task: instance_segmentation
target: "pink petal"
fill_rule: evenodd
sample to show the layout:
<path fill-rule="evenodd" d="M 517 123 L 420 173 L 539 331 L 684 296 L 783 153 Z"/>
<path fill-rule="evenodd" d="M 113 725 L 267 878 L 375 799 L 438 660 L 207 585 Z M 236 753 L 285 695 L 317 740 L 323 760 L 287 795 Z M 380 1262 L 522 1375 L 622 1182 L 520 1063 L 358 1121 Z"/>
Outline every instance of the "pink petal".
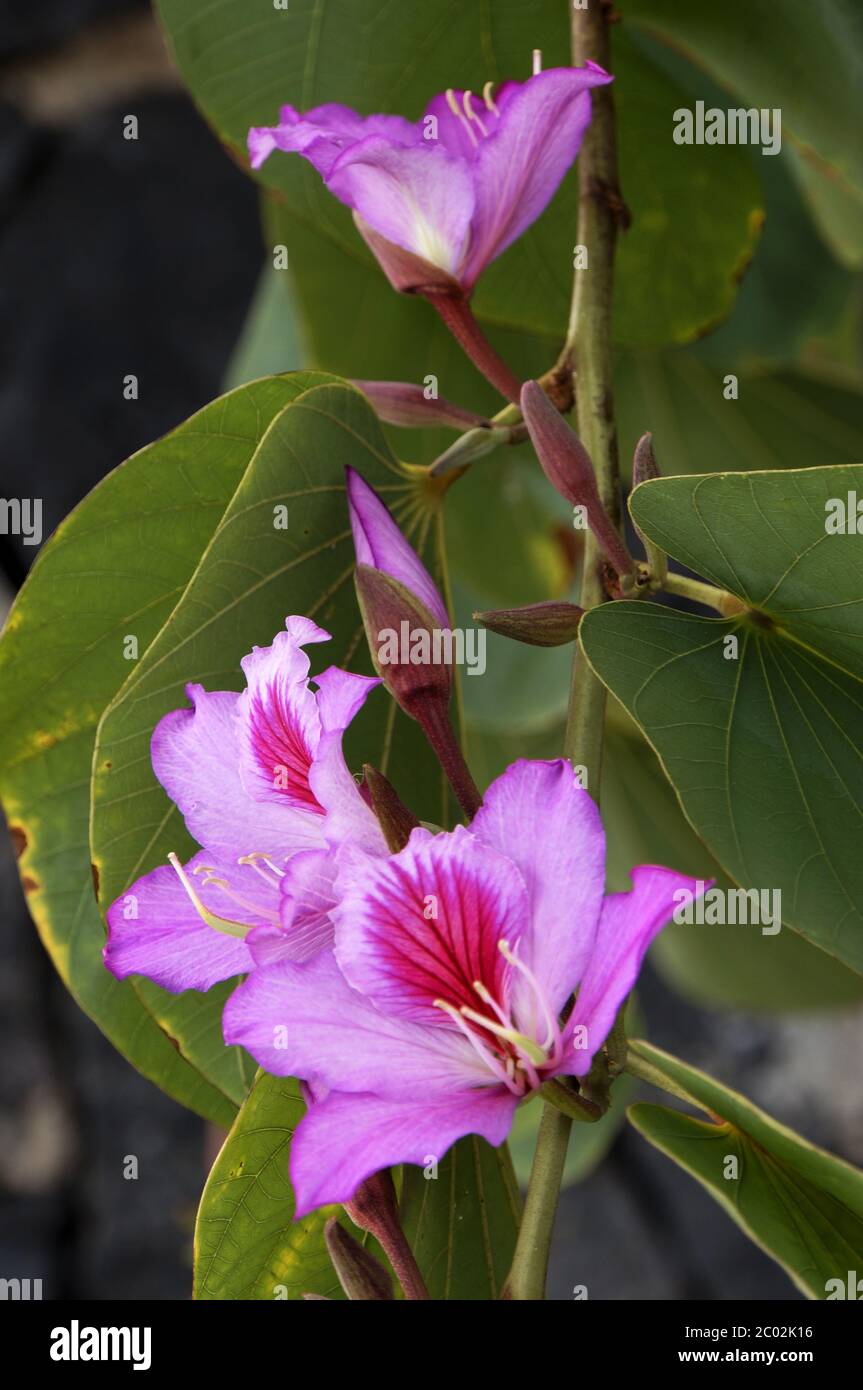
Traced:
<path fill-rule="evenodd" d="M 376 816 L 364 798 L 345 761 L 343 750 L 343 734 L 373 689 L 381 684 L 380 680 L 352 674 L 333 666 L 316 677 L 318 710 L 321 724 L 321 734 L 309 776 L 311 789 L 326 815 L 322 832 L 330 845 L 337 845 L 348 840 L 371 853 L 386 854 L 386 843 Z"/>
<path fill-rule="evenodd" d="M 281 883 L 280 924 L 258 928 L 246 940 L 257 965 L 267 965 L 282 960 L 305 961 L 322 949 L 333 946 L 334 930 L 329 914 L 335 900 L 334 884 L 336 869 L 335 857 L 330 849 L 301 851 L 288 860 Z"/>
<path fill-rule="evenodd" d="M 377 494 L 354 469 L 346 468 L 346 487 L 357 562 L 385 572 L 400 582 L 427 608 L 443 629 L 450 628 L 450 621 L 445 604 L 431 576 Z"/>
<path fill-rule="evenodd" d="M 311 625 L 315 635 L 302 631 L 299 639 L 291 630 L 277 634 L 271 646 L 253 649 L 241 662 L 247 681 L 247 688 L 238 703 L 241 777 L 248 793 L 256 800 L 320 814 L 322 810 L 309 784 L 309 772 L 320 735 L 320 719 L 316 697 L 308 685 L 309 659 L 299 641 L 329 640 L 329 635 Z"/>
<path fill-rule="evenodd" d="M 652 940 L 671 917 L 679 900 L 675 895 L 682 889 L 697 897 L 698 881 L 662 867 L 643 865 L 631 870 L 632 891 L 610 895 L 605 898 L 592 954 L 579 987 L 575 1005 L 565 1030 L 565 1040 L 572 1042 L 575 1028 L 586 1028 L 586 1046 L 579 1046 L 581 1039 L 576 1039 L 562 1070 L 578 1076 L 588 1073 L 593 1057 L 608 1035 L 621 1004 L 634 986 L 645 954 Z"/>
<path fill-rule="evenodd" d="M 334 164 L 344 151 L 370 135 L 381 135 L 395 144 L 413 144 L 421 137 L 418 128 L 399 116 L 375 115 L 364 117 L 342 105 L 331 103 L 314 108 L 303 115 L 291 106 L 283 106 L 277 126 L 252 128 L 247 136 L 251 168 L 259 168 L 274 150 L 299 153 L 307 159 L 324 178 L 328 177 Z"/>
<path fill-rule="evenodd" d="M 109 937 L 103 953 L 107 968 L 120 980 L 131 974 L 142 974 L 171 992 L 191 989 L 206 991 L 216 983 L 250 970 L 255 962 L 245 941 L 212 928 L 201 919 L 172 866 L 164 865 L 138 880 L 110 906 L 107 915 Z M 272 921 L 280 900 L 277 886 L 267 885 L 250 867 L 215 861 L 207 852 L 197 854 L 185 868 L 206 907 L 218 915 L 254 927 Z M 239 903 L 216 885 L 204 886 L 193 870 L 205 864 L 243 900 Z"/>
<path fill-rule="evenodd" d="M 583 974 L 590 956 L 603 899 L 605 876 L 605 838 L 599 811 L 589 794 L 578 785 L 573 769 L 565 760 L 547 761 L 518 760 L 493 782 L 484 795 L 483 804 L 471 825 L 471 833 L 515 862 L 528 889 L 530 925 L 518 953 L 538 979 L 554 1013 L 558 1013 Z"/>
<path fill-rule="evenodd" d="M 376 861 L 358 854 L 343 854 L 337 885 L 339 900 L 332 913 L 336 926 L 336 956 L 347 980 L 390 1016 L 420 1020 L 440 1029 L 453 1025 L 434 1001 L 441 1000 L 456 1009 L 465 1006 L 494 1019 L 473 985 L 478 981 L 501 1004 L 509 997 L 509 968 L 497 944 L 504 939 L 514 951 L 527 927 L 528 901 L 524 883 L 513 863 L 478 841 L 462 826 L 453 832 L 434 835 L 415 830 L 406 848 L 390 858 Z"/>
<path fill-rule="evenodd" d="M 282 803 L 259 802 L 247 793 L 240 776 L 240 745 L 238 723 L 238 696 L 232 692 L 206 692 L 200 685 L 190 684 L 185 689 L 194 708 L 175 711 L 165 716 L 156 727 L 150 744 L 154 773 L 182 813 L 190 834 L 211 853 L 231 861 L 254 851 L 284 856 L 298 848 L 321 845 L 320 813 Z"/>
<path fill-rule="evenodd" d="M 460 278 L 469 290 L 487 264 L 509 246 L 544 211 L 576 157 L 591 116 L 590 88 L 610 82 L 613 78 L 591 62 L 584 68 L 547 69 L 507 94 L 499 104 L 501 115 L 494 131 L 478 147 L 472 169 L 476 199 L 468 257 Z"/>
<path fill-rule="evenodd" d="M 378 234 L 449 274 L 457 274 L 466 250 L 474 204 L 473 182 L 466 161 L 447 152 L 442 145 L 420 141 L 413 146 L 395 145 L 385 136 L 373 135 L 346 149 L 327 174 L 327 186 L 338 199 L 350 207 Z"/>
<path fill-rule="evenodd" d="M 370 1091 L 396 1099 L 455 1092 L 489 1081 L 489 1074 L 468 1042 L 455 1032 L 382 1015 L 367 998 L 349 987 L 330 952 L 323 950 L 303 964 L 285 961 L 257 968 L 228 1001 L 223 1018 L 225 1042 L 243 1044 L 268 1073 L 295 1076 L 344 1091 Z"/>
<path fill-rule="evenodd" d="M 503 1143 L 510 1129 L 517 1100 L 500 1087 L 463 1093 L 446 1099 L 397 1103 L 373 1094 L 331 1093 L 323 1102 L 313 1104 L 297 1129 L 291 1145 L 291 1176 L 296 1195 L 298 1219 L 321 1205 L 349 1201 L 362 1181 L 384 1168 L 402 1163 L 424 1165 L 441 1159 L 451 1145 L 466 1134 L 478 1134 L 496 1147 Z"/>

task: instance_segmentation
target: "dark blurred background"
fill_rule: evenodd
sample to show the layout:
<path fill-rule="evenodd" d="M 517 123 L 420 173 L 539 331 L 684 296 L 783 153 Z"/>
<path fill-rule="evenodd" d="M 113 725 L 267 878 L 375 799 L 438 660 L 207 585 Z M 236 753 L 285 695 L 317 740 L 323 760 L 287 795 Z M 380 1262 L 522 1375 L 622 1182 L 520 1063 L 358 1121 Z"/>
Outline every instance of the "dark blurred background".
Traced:
<path fill-rule="evenodd" d="M 90 488 L 123 459 L 218 395 L 258 277 L 262 256 L 256 193 L 213 138 L 174 76 L 148 5 L 124 0 L 0 0 L 0 495 L 42 497 L 44 537 Z M 192 1230 L 197 1199 L 219 1136 L 136 1074 L 70 999 L 43 950 L 24 906 L 11 849 L 4 835 L 0 847 L 0 1002 L 5 1026 L 0 1079 L 0 1277 L 42 1278 L 44 1298 L 186 1298 L 189 1293 Z M 573 1282 L 587 1284 L 591 1299 L 784 1299 L 798 1296 L 782 1272 L 747 1241 L 697 1186 L 624 1126 L 600 1169 L 564 1194 L 550 1296 L 571 1299 Z M 860 1056 L 861 1013 L 772 1018 L 702 1011 L 680 1000 L 648 968 L 640 999 L 651 1038 L 741 1089 L 808 1137 L 859 1163 L 863 1158 L 863 1120 L 854 1097 L 836 1089 L 835 1058 Z M 6 610 L 36 550 L 0 536 L 0 605 Z M 123 1160 L 130 1153 L 139 1159 L 140 1180 L 124 1181 Z M 124 116 L 138 117 L 138 140 L 123 139 Z M 138 377 L 139 399 L 124 399 L 123 377 Z"/>

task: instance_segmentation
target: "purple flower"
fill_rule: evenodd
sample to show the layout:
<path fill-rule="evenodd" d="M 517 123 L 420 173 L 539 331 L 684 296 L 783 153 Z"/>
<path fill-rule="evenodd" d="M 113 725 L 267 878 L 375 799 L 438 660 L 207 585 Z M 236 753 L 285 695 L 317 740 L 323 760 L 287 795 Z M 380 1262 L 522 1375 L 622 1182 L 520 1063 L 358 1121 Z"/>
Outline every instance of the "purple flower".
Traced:
<path fill-rule="evenodd" d="M 248 145 L 252 167 L 259 168 L 274 150 L 300 153 L 316 168 L 332 193 L 352 210 L 358 227 L 398 290 L 433 290 L 469 294 L 485 267 L 498 256 L 542 213 L 577 155 L 591 112 L 589 89 L 612 81 L 611 76 L 593 62 L 584 67 L 548 69 L 523 82 L 507 81 L 495 91 L 489 82 L 480 96 L 452 89 L 435 97 L 418 123 L 387 115 L 362 116 L 342 105 L 328 104 L 302 114 L 290 105 L 281 109 L 279 125 L 249 130 Z"/>
<path fill-rule="evenodd" d="M 332 940 L 332 924 L 316 908 L 334 845 L 347 836 L 370 853 L 385 852 L 385 844 L 373 813 L 360 794 L 342 756 L 342 734 L 378 681 L 330 667 L 309 683 L 305 645 L 329 640 L 329 635 L 306 617 L 290 617 L 269 648 L 256 648 L 241 662 L 248 683 L 244 692 L 207 692 L 199 685 L 186 686 L 193 708 L 171 712 L 157 724 L 150 747 L 155 775 L 184 816 L 187 829 L 203 848 L 184 866 L 176 858 L 139 879 L 109 908 L 105 964 L 118 978 L 142 973 L 171 991 L 200 990 L 252 968 L 256 959 L 304 958 Z"/>
<path fill-rule="evenodd" d="M 695 881 L 663 868 L 642 865 L 632 870 L 632 892 L 604 896 L 604 834 L 597 808 L 566 762 L 519 761 L 492 784 L 471 826 L 435 835 L 417 828 L 403 851 L 386 859 L 344 845 L 338 852 L 334 952 L 324 951 L 304 963 L 284 961 L 257 969 L 229 1000 L 223 1021 L 226 1041 L 244 1045 L 268 1072 L 305 1078 L 315 1099 L 294 1137 L 290 1164 L 300 1216 L 324 1203 L 346 1201 L 369 1175 L 394 1164 L 439 1158 L 460 1136 L 475 1132 L 496 1146 L 506 1138 L 516 1107 L 556 1074 L 583 1076 L 608 1034 L 652 938 L 671 915 L 680 889 L 696 892 Z M 576 987 L 576 1003 L 564 1025 L 559 1015 Z"/>

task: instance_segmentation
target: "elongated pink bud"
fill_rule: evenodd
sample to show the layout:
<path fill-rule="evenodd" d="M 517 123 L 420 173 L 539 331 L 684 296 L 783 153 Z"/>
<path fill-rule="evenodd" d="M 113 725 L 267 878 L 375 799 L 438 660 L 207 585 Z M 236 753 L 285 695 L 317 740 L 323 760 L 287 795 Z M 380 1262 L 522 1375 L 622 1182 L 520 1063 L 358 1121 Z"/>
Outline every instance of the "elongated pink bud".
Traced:
<path fill-rule="evenodd" d="M 582 442 L 557 411 L 536 381 L 526 382 L 521 393 L 521 408 L 535 449 L 546 476 L 557 491 L 573 505 L 585 508 L 589 526 L 605 556 L 619 576 L 635 574 L 635 565 L 615 527 L 606 513 L 598 493 L 592 462 Z"/>
<path fill-rule="evenodd" d="M 491 431 L 494 427 L 489 419 L 477 413 L 457 405 L 443 398 L 428 399 L 423 388 L 412 383 L 392 381 L 354 380 L 353 384 L 366 395 L 379 417 L 388 423 L 398 426 L 423 428 L 437 426 L 462 430 L 481 428 Z"/>

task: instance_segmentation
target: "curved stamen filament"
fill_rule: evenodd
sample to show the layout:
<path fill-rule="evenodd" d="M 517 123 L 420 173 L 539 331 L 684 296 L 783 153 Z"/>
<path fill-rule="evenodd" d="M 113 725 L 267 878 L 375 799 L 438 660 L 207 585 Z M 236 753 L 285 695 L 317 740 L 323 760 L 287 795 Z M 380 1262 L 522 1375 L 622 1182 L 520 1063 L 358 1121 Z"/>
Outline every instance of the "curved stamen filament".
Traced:
<path fill-rule="evenodd" d="M 495 1035 L 512 1044 L 530 1060 L 538 1065 L 544 1064 L 547 1059 L 546 1052 L 533 1040 L 513 1028 L 497 1023 L 467 1006 L 461 1006 L 459 1012 L 466 1018 L 480 1025 Z"/>
<path fill-rule="evenodd" d="M 202 880 L 202 887 L 209 886 L 214 886 L 220 889 L 224 895 L 244 911 L 260 917 L 264 917 L 275 923 L 279 923 L 280 919 L 277 912 L 264 907 L 260 907 L 232 889 L 228 881 L 216 875 L 213 870 L 204 866 L 197 866 L 193 873 L 197 875 L 200 871 L 206 875 Z M 277 881 L 268 881 L 269 886 L 277 888 Z"/>
<path fill-rule="evenodd" d="M 261 852 L 255 852 L 248 855 L 242 856 L 237 859 L 238 865 L 249 865 L 269 886 L 277 888 L 279 880 L 285 876 L 283 871 L 276 866 L 267 855 Z M 259 860 L 263 861 L 266 868 L 262 868 Z M 276 878 L 269 877 L 267 870 Z"/>
<path fill-rule="evenodd" d="M 474 121 L 478 127 L 483 137 L 487 136 L 487 132 L 484 127 L 480 118 L 473 108 L 472 101 L 473 94 L 470 90 L 466 90 L 463 94 L 462 106 L 468 121 Z"/>
<path fill-rule="evenodd" d="M 520 971 L 528 983 L 539 1006 L 546 1029 L 546 1035 L 542 1046 L 545 1055 L 553 1045 L 553 1060 L 558 1061 L 561 1045 L 560 1030 L 554 1018 L 543 990 L 533 971 L 519 958 L 514 954 L 506 941 L 501 939 L 498 943 L 498 948 L 506 961 L 514 968 Z"/>
<path fill-rule="evenodd" d="M 474 146 L 478 146 L 478 138 L 472 127 L 470 119 L 468 119 L 464 111 L 459 107 L 458 102 L 453 89 L 448 89 L 445 94 L 448 107 L 467 132 Z"/>
<path fill-rule="evenodd" d="M 171 852 L 168 856 L 168 860 L 172 865 L 197 913 L 206 924 L 215 930 L 242 939 L 248 934 L 250 927 L 241 923 L 221 917 L 211 912 L 202 902 L 192 883 L 179 861 L 175 853 Z"/>
<path fill-rule="evenodd" d="M 524 1088 L 516 1083 L 514 1069 L 510 1070 L 509 1065 L 505 1068 L 469 1026 L 456 1007 L 438 998 L 434 1003 L 434 1007 L 439 1008 L 448 1015 L 471 1044 L 482 1061 L 499 1080 L 515 1095 L 522 1095 Z"/>
<path fill-rule="evenodd" d="M 486 106 L 489 111 L 496 116 L 499 116 L 499 111 L 494 101 L 492 93 L 494 85 L 494 81 L 490 80 L 485 83 L 483 90 L 483 98 Z"/>

